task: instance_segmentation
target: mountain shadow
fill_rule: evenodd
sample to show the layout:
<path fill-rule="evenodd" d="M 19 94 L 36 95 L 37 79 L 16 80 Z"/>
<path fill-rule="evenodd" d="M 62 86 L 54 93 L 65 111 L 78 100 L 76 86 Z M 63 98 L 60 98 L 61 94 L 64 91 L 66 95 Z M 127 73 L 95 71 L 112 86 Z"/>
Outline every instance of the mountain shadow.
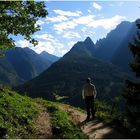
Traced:
<path fill-rule="evenodd" d="M 16 47 L 17 48 L 10 49 L 6 51 L 5 56 L 0 58 L 0 80 L 2 84 L 7 85 L 18 85 L 23 83 L 29 80 L 30 80 L 38 75 L 49 67 L 55 60 L 51 61 L 48 59 L 47 60 L 47 56 L 44 58 L 42 57 L 38 54 L 32 50 L 28 48 L 24 48 Z M 48 57 L 49 59 L 49 56 L 51 56 L 50 54 Z"/>
<path fill-rule="evenodd" d="M 48 69 L 35 78 L 21 86 L 17 87 L 18 91 L 27 95 L 34 97 L 41 97 L 46 98 L 52 100 L 57 100 L 56 96 L 57 97 L 64 97 L 60 99 L 62 100 L 60 101 L 71 104 L 75 106 L 82 107 L 84 106 L 81 96 L 81 91 L 87 77 L 91 77 L 97 89 L 98 94 L 97 98 L 109 101 L 114 97 L 118 95 L 121 89 L 123 82 L 124 78 L 129 76 L 124 73 L 117 67 L 114 65 L 110 63 L 104 62 L 96 58 L 92 50 L 95 50 L 94 45 L 91 46 L 94 48 L 87 47 L 89 46 L 85 43 L 87 39 L 83 42 L 79 42 L 75 44 L 71 50 L 60 59 L 49 67 Z"/>

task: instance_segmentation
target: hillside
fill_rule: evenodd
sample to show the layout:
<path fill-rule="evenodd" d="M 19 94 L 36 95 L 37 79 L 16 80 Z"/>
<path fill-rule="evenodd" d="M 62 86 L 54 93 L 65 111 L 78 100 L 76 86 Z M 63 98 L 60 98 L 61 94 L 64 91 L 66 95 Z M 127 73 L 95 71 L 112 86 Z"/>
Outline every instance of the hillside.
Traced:
<path fill-rule="evenodd" d="M 74 123 L 71 119 L 66 112 L 61 109 L 58 108 L 57 104 L 56 104 L 52 102 L 40 99 L 33 99 L 26 96 L 22 96 L 11 90 L 4 88 L 1 87 L 0 90 L 0 138 L 13 139 L 18 139 L 41 138 L 45 139 L 50 138 L 71 138 L 75 139 L 82 138 L 87 138 L 86 134 L 83 133 Z"/>
<path fill-rule="evenodd" d="M 44 60 L 49 62 L 51 64 L 59 60 L 59 57 L 56 56 L 48 53 L 49 52 L 44 51 L 40 53 L 40 55 Z"/>
<path fill-rule="evenodd" d="M 112 58 L 111 62 L 115 65 L 119 66 L 123 70 L 127 72 L 131 72 L 130 67 L 129 65 L 132 60 L 133 56 L 132 58 L 132 54 L 128 46 L 130 42 L 132 42 L 134 38 L 136 35 L 136 27 L 135 23 L 130 23 L 132 24 L 130 29 L 129 30 L 129 31 L 126 36 L 123 40 L 120 45 L 115 52 Z"/>
<path fill-rule="evenodd" d="M 6 85 L 15 85 L 13 86 L 20 84 L 29 80 L 30 80 L 38 75 L 49 67 L 55 60 L 51 61 L 50 62 L 49 56 L 51 57 L 51 55 L 49 55 L 47 60 L 47 57 L 43 58 L 38 54 L 32 50 L 28 48 L 24 48 L 16 47 L 17 48 L 7 50 L 5 56 L 0 58 L 0 80 L 2 84 Z"/>
<path fill-rule="evenodd" d="M 82 107 L 84 106 L 81 96 L 81 91 L 87 77 L 91 77 L 97 89 L 99 99 L 108 100 L 110 103 L 110 99 L 112 99 L 116 96 L 119 96 L 120 91 L 123 84 L 123 80 L 127 77 L 128 77 L 126 73 L 121 72 L 119 68 L 109 63 L 101 61 L 94 57 L 94 55 L 90 48 L 86 46 L 85 42 L 87 39 L 83 42 L 79 42 L 74 45 L 72 49 L 59 60 L 55 63 L 51 65 L 48 69 L 32 80 L 16 88 L 22 93 L 20 94 L 26 94 L 32 97 L 41 97 L 46 98 L 52 100 L 57 100 L 57 96 L 64 97 L 61 101 L 68 103 L 75 106 Z M 91 48 L 93 47 L 92 45 Z"/>
<path fill-rule="evenodd" d="M 33 99 L 26 96 L 22 96 L 17 93 L 6 88 L 0 87 L 0 138 L 3 139 L 33 139 L 31 138 L 38 139 L 72 139 L 101 138 L 127 138 L 126 132 L 124 131 L 122 127 L 118 129 L 116 124 L 116 128 L 111 124 L 103 121 L 104 119 L 110 122 L 112 121 L 113 117 L 118 118 L 115 110 L 110 115 L 111 108 L 107 104 L 100 102 L 95 102 L 98 109 L 96 113 L 96 119 L 88 122 L 84 121 L 86 117 L 86 115 L 83 110 L 73 107 L 69 105 L 63 104 L 56 102 L 51 102 L 47 100 L 43 100 L 40 98 Z"/>

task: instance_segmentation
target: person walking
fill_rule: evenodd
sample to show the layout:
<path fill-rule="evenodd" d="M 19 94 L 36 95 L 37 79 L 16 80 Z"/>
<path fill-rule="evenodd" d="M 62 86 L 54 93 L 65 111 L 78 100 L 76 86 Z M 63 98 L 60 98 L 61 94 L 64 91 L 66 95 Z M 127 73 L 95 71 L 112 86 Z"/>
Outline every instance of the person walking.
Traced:
<path fill-rule="evenodd" d="M 90 119 L 90 115 L 92 115 L 92 119 L 95 119 L 95 112 L 94 99 L 95 99 L 97 94 L 96 90 L 95 85 L 94 86 L 91 82 L 91 78 L 87 78 L 86 83 L 83 87 L 82 92 L 82 96 L 85 101 L 86 105 L 87 115 L 86 121 L 89 121 Z"/>

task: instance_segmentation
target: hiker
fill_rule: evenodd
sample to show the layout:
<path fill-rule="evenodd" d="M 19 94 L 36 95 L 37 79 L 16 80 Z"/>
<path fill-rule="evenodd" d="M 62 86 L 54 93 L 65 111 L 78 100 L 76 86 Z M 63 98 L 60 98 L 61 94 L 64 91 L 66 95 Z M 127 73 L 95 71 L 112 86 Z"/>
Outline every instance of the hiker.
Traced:
<path fill-rule="evenodd" d="M 95 111 L 94 104 L 94 100 L 96 97 L 97 92 L 96 91 L 95 84 L 94 86 L 91 82 L 91 79 L 89 78 L 87 78 L 86 83 L 83 88 L 82 92 L 82 96 L 85 101 L 86 104 L 87 116 L 86 120 L 88 120 L 86 121 L 90 120 L 90 115 L 92 115 L 92 119 L 95 119 Z"/>

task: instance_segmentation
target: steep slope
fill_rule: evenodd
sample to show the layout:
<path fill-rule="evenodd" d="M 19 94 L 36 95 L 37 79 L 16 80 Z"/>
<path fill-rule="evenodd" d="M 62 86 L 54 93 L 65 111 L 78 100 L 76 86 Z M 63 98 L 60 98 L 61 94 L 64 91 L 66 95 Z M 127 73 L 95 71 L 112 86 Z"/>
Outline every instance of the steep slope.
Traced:
<path fill-rule="evenodd" d="M 113 30 L 107 34 L 106 38 L 100 39 L 95 43 L 97 44 L 95 44 L 97 49 L 96 50 L 96 57 L 102 59 L 102 60 L 111 61 L 114 56 L 114 55 L 120 46 L 123 47 L 122 44 L 122 42 L 128 43 L 129 39 L 127 39 L 127 37 L 129 38 L 128 36 L 130 32 L 131 32 L 134 25 L 134 23 L 129 22 L 125 21 L 123 22 L 122 22 Z"/>
<path fill-rule="evenodd" d="M 48 53 L 49 52 L 44 51 L 40 53 L 40 55 L 45 61 L 50 62 L 50 65 L 55 62 L 59 60 L 59 57 L 56 56 Z"/>
<path fill-rule="evenodd" d="M 33 78 L 38 75 L 43 71 L 47 69 L 52 63 L 53 62 L 47 61 L 48 60 L 42 58 L 39 54 L 36 53 L 32 50 L 28 48 L 24 48 L 16 47 L 18 48 L 10 49 L 6 52 L 5 57 L 1 58 L 0 59 L 0 79 L 1 83 L 11 85 L 15 85 L 20 84 Z"/>
<path fill-rule="evenodd" d="M 126 126 L 122 120 L 122 122 L 125 126 L 120 125 L 113 122 L 113 117 L 116 121 L 117 116 L 116 111 L 111 113 L 109 112 L 112 107 L 104 102 L 98 101 L 95 102 L 97 107 L 96 114 L 96 120 L 85 121 L 86 114 L 83 110 L 73 107 L 69 105 L 56 102 L 52 102 L 47 100 L 44 100 L 39 98 L 33 99 L 29 97 L 20 95 L 14 91 L 6 88 L 0 87 L 0 138 L 3 139 L 85 139 L 89 138 L 93 139 L 94 138 L 101 139 L 105 138 L 108 139 L 113 138 L 111 139 L 124 138 L 140 138 L 140 134 L 136 137 L 127 133 L 128 132 L 123 130 Z M 107 121 L 109 118 L 109 122 Z"/>
<path fill-rule="evenodd" d="M 135 23 L 132 23 L 132 25 L 128 33 L 121 43 L 120 45 L 115 52 L 112 58 L 111 62 L 116 65 L 120 67 L 121 69 L 122 67 L 122 70 L 129 72 L 131 71 L 130 68 L 129 64 L 132 60 L 132 54 L 128 47 L 128 44 L 133 41 L 133 40 L 136 35 L 136 27 Z"/>
<path fill-rule="evenodd" d="M 57 104 L 46 100 L 38 99 L 33 99 L 26 96 L 22 96 L 17 93 L 6 88 L 1 88 L 0 86 L 0 138 L 3 139 L 49 139 L 53 138 L 58 139 L 83 139 L 88 138 L 73 122 L 66 112 L 65 112 L 61 109 L 58 108 Z"/>
<path fill-rule="evenodd" d="M 97 88 L 98 94 L 98 98 L 103 99 L 109 100 L 115 96 L 118 95 L 120 89 L 124 78 L 124 73 L 120 71 L 117 67 L 109 63 L 104 62 L 99 60 L 94 57 L 92 52 L 88 49 L 84 42 L 77 42 L 69 52 L 65 55 L 60 60 L 53 64 L 49 68 L 34 79 L 18 87 L 19 91 L 21 91 L 33 97 L 40 97 L 47 98 L 52 100 L 56 100 L 57 95 L 64 97 L 63 101 L 71 104 L 75 106 L 79 106 L 81 107 L 84 105 L 81 98 L 81 94 L 82 86 L 84 85 L 86 77 L 91 77 L 93 80 Z"/>
<path fill-rule="evenodd" d="M 36 76 L 40 73 L 45 69 L 47 68 L 47 63 L 44 62 L 40 57 L 40 56 L 30 49 L 28 48 L 24 48 L 24 49 L 17 47 L 19 48 L 15 48 L 15 50 L 8 50 L 6 54 L 7 59 L 13 66 L 19 77 L 20 77 L 25 80 L 29 80 Z"/>
<path fill-rule="evenodd" d="M 8 60 L 2 57 L 0 59 L 0 83 L 6 85 L 17 85 L 17 83 L 23 83 L 24 81 L 19 77 L 14 69 L 14 68 Z"/>

